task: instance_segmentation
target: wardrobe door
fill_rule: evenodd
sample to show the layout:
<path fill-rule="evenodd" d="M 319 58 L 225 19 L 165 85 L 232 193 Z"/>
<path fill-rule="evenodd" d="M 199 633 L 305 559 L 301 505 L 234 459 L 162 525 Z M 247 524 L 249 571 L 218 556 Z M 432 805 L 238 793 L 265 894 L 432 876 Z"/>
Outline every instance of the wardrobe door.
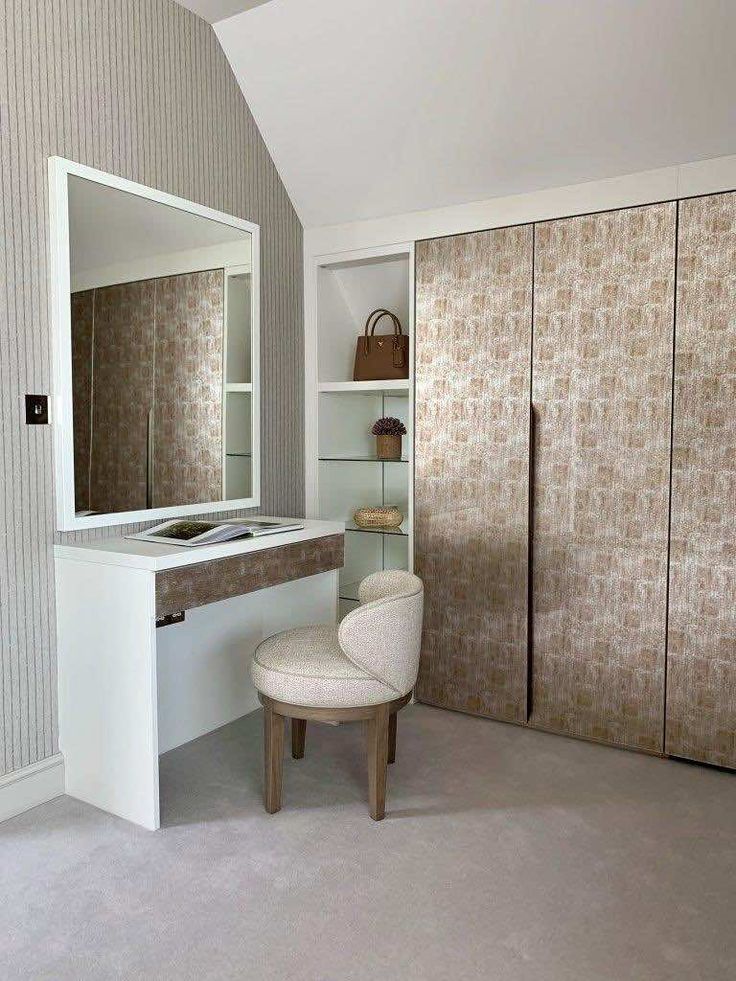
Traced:
<path fill-rule="evenodd" d="M 75 507 L 77 511 L 90 509 L 90 470 L 92 391 L 92 373 L 95 291 L 90 289 L 71 294 L 70 312 L 71 316 L 72 381 Z"/>
<path fill-rule="evenodd" d="M 147 505 L 147 467 L 149 411 L 153 401 L 154 335 L 154 280 L 147 280 L 103 287 L 94 291 L 91 447 L 89 486 L 89 507 L 101 513 L 144 509 Z"/>
<path fill-rule="evenodd" d="M 736 194 L 731 193 L 681 201 L 679 218 L 670 587 L 666 723 L 666 752 L 674 755 L 736 768 Z"/>
<path fill-rule="evenodd" d="M 532 293 L 532 227 L 520 226 L 417 243 L 416 252 L 415 545 L 415 567 L 425 586 L 425 619 L 417 697 L 424 702 L 514 721 L 525 721 L 527 690 L 528 500 L 530 360 Z"/>
<path fill-rule="evenodd" d="M 161 507 L 220 501 L 224 497 L 222 475 L 223 453 L 222 424 L 223 376 L 224 275 L 223 268 L 161 278 L 156 281 L 156 353 L 155 376 L 153 506 Z"/>
<path fill-rule="evenodd" d="M 671 203 L 543 223 L 536 226 L 533 373 L 534 430 L 532 723 L 552 730 L 634 748 L 663 751 L 666 610 L 676 206 Z"/>

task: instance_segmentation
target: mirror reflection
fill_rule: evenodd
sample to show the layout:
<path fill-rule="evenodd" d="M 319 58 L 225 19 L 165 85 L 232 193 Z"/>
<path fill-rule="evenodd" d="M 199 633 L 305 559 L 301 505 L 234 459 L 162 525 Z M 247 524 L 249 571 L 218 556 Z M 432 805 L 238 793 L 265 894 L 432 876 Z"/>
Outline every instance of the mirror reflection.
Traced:
<path fill-rule="evenodd" d="M 69 195 L 74 469 L 75 512 L 79 515 L 131 511 L 248 498 L 252 493 L 252 236 L 244 230 L 70 174 Z"/>

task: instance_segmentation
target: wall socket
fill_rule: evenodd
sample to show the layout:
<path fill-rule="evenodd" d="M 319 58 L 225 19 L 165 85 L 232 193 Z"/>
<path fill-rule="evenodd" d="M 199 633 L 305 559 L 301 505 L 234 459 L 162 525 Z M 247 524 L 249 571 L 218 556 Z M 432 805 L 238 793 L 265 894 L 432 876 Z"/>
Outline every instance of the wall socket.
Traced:
<path fill-rule="evenodd" d="M 156 618 L 156 628 L 164 627 L 179 623 L 184 622 L 185 618 L 185 610 L 173 613 Z"/>
<path fill-rule="evenodd" d="M 49 420 L 48 409 L 48 396 L 44 394 L 25 394 L 25 420 L 27 425 L 43 425 L 48 424 Z"/>

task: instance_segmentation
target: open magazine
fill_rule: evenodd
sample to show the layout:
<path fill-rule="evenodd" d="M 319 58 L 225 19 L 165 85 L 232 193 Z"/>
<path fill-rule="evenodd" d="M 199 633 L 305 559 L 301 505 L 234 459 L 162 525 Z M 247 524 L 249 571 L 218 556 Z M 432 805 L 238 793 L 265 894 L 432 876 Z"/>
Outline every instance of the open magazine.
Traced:
<path fill-rule="evenodd" d="M 298 530 L 304 527 L 302 523 L 289 521 L 269 521 L 258 519 L 228 519 L 220 521 L 212 521 L 176 519 L 152 527 L 142 532 L 126 536 L 126 538 L 186 546 L 210 545 L 225 542 L 245 537 L 252 537 Z"/>

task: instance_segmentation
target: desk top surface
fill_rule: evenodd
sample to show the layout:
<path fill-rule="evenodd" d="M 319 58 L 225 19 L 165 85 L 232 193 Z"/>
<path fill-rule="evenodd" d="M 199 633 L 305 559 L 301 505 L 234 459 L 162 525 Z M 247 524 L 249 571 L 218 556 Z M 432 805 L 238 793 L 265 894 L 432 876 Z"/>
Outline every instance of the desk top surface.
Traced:
<path fill-rule="evenodd" d="M 309 519 L 287 519 L 258 515 L 257 517 L 269 520 L 286 520 L 303 522 L 304 528 L 299 530 L 250 538 L 244 538 L 221 544 L 191 547 L 129 539 L 122 537 L 107 537 L 84 543 L 54 546 L 54 558 L 122 566 L 155 572 L 244 554 L 343 533 L 345 528 L 344 522 Z"/>

